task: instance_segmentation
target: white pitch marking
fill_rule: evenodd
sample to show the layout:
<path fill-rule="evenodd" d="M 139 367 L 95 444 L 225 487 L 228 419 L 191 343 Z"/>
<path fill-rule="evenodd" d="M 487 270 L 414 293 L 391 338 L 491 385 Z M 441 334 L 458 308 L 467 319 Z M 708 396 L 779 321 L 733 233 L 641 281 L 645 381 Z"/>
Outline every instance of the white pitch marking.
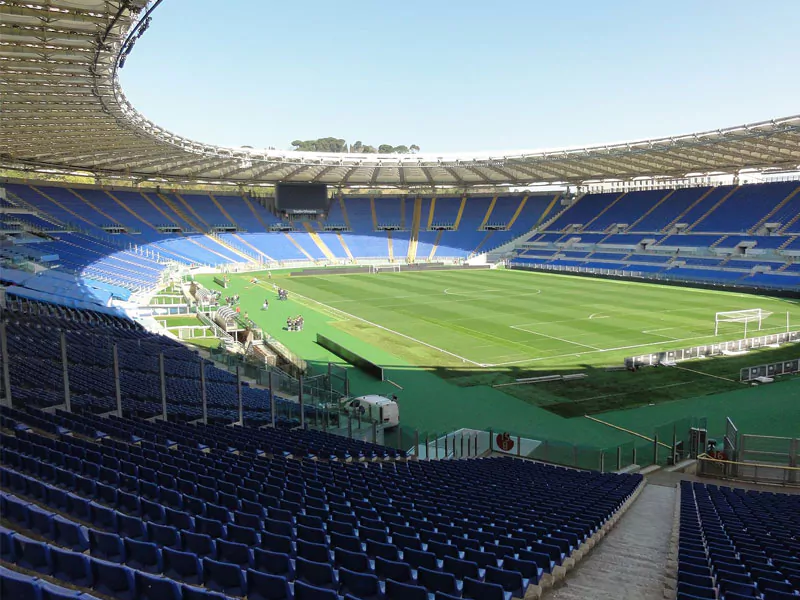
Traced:
<path fill-rule="evenodd" d="M 644 347 L 655 346 L 663 342 L 651 342 L 641 344 L 619 347 L 603 349 L 598 349 L 594 351 L 582 352 L 578 354 L 570 353 L 559 355 L 527 359 L 508 362 L 484 365 L 493 368 L 495 367 L 532 362 L 537 362 L 543 360 L 549 360 L 574 356 L 580 356 L 602 352 L 611 352 L 626 349 L 631 349 Z M 676 342 L 704 339 L 708 340 L 711 336 L 707 335 L 690 337 L 670 340 Z M 773 329 L 778 329 L 782 330 L 786 327 L 774 327 L 772 328 L 766 328 L 761 330 L 762 332 L 769 331 Z"/>
<path fill-rule="evenodd" d="M 511 328 L 533 334 L 552 339 L 566 343 L 575 345 L 591 349 L 597 351 L 602 351 L 602 349 L 592 346 L 561 338 L 544 334 L 540 332 L 535 331 L 512 325 Z"/>
<path fill-rule="evenodd" d="M 447 295 L 466 296 L 471 296 L 476 294 L 480 294 L 504 291 L 499 289 L 483 289 L 473 290 L 465 292 L 451 292 L 449 287 L 443 290 L 443 294 Z M 542 290 L 537 290 L 539 294 Z"/>
<path fill-rule="evenodd" d="M 441 348 L 378 324 L 351 314 L 295 292 L 290 292 L 295 296 L 319 305 L 333 312 L 338 312 L 351 318 L 396 335 L 451 356 L 473 365 L 481 367 L 485 365 L 471 360 Z"/>
<path fill-rule="evenodd" d="M 600 313 L 592 313 L 588 318 L 589 320 L 596 319 L 601 319 L 610 318 L 610 316 L 608 315 L 604 315 Z"/>

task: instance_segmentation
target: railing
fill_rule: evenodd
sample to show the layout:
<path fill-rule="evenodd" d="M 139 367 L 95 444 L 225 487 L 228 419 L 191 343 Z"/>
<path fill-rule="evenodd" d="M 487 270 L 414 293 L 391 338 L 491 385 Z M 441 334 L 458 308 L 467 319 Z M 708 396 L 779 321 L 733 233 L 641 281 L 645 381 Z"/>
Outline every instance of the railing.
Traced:
<path fill-rule="evenodd" d="M 698 464 L 697 475 L 704 477 L 721 478 L 763 484 L 768 484 L 786 486 L 800 486 L 800 468 L 796 466 L 790 466 L 765 462 L 736 461 L 719 458 L 703 453 L 698 458 Z"/>

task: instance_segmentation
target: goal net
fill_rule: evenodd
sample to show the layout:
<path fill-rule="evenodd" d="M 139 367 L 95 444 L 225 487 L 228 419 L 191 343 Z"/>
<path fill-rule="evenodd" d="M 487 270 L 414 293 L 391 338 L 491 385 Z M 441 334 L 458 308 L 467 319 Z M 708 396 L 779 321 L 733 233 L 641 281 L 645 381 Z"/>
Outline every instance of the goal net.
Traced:
<path fill-rule="evenodd" d="M 761 330 L 764 322 L 772 313 L 759 308 L 742 310 L 717 312 L 715 315 L 715 336 L 720 334 L 720 326 L 726 324 L 740 324 L 735 327 L 739 330 L 743 324 L 744 334 L 746 338 L 748 330 Z"/>
<path fill-rule="evenodd" d="M 401 265 L 397 264 L 392 265 L 384 265 L 376 266 L 374 265 L 370 267 L 370 272 L 376 274 L 382 272 L 401 272 Z"/>

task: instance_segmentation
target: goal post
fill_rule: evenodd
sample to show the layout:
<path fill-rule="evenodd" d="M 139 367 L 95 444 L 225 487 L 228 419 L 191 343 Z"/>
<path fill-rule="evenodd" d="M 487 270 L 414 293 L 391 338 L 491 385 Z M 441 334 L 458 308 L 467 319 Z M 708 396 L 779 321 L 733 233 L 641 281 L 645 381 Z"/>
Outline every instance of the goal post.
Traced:
<path fill-rule="evenodd" d="M 724 311 L 715 313 L 715 329 L 714 336 L 718 335 L 720 324 L 729 323 L 744 323 L 744 337 L 747 337 L 748 325 L 756 323 L 758 331 L 762 329 L 763 321 L 773 313 L 759 308 L 754 309 L 749 309 L 733 311 Z"/>
<path fill-rule="evenodd" d="M 401 264 L 389 264 L 387 265 L 372 265 L 370 268 L 370 273 L 376 274 L 382 272 L 401 272 Z"/>

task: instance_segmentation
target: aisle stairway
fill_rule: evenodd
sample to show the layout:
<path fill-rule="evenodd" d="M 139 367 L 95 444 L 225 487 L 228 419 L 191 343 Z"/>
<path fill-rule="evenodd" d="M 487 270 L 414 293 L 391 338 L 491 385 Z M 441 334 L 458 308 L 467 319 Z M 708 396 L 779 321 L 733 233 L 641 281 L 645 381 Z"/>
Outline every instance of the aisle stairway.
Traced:
<path fill-rule="evenodd" d="M 544 595 L 546 600 L 663 600 L 667 586 L 666 567 L 676 499 L 676 488 L 650 484 L 646 486 L 638 498 L 607 536 L 568 574 L 562 584 Z"/>

